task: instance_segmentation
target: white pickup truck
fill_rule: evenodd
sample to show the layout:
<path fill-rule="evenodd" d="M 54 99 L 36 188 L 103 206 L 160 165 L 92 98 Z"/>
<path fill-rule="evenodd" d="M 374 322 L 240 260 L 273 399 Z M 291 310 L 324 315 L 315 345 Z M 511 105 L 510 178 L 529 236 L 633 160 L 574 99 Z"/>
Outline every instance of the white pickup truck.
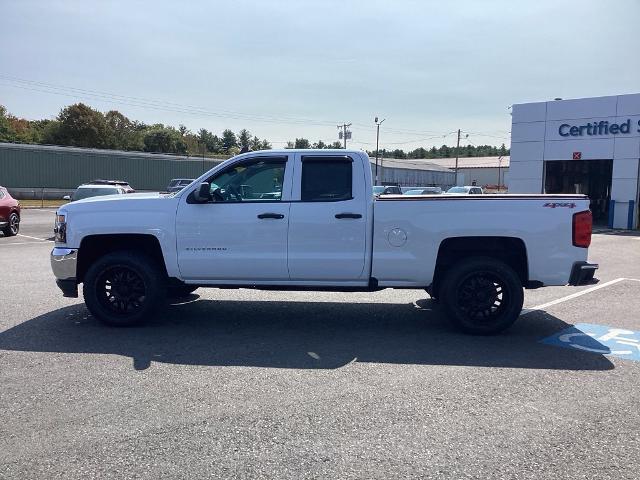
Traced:
<path fill-rule="evenodd" d="M 588 199 L 581 195 L 521 195 L 373 196 L 370 162 L 365 152 L 346 150 L 273 150 L 244 153 L 217 166 L 178 192 L 96 197 L 66 204 L 56 212 L 55 241 L 50 261 L 59 286 L 66 297 L 77 297 L 77 285 L 82 282 L 85 303 L 94 316 L 110 325 L 131 325 L 147 319 L 168 297 L 184 296 L 201 287 L 313 290 L 371 291 L 387 288 L 423 289 L 442 304 L 453 324 L 464 331 L 479 334 L 499 333 L 518 318 L 523 304 L 523 289 L 590 282 L 597 265 L 586 262 L 592 227 Z"/>

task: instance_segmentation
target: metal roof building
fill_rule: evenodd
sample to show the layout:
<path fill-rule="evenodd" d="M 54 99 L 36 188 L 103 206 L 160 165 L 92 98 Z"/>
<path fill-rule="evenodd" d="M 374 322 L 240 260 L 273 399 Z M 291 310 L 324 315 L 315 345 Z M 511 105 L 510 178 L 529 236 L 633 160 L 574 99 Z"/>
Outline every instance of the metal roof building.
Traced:
<path fill-rule="evenodd" d="M 164 190 L 171 178 L 195 178 L 227 157 L 207 158 L 123 151 L 26 144 L 0 143 L 0 185 L 10 188 L 34 188 L 75 189 L 78 185 L 98 178 L 127 180 L 136 190 Z"/>
<path fill-rule="evenodd" d="M 439 186 L 446 188 L 455 185 L 455 173 L 449 168 L 433 163 L 431 159 L 406 159 L 382 158 L 378 160 L 378 184 L 406 186 Z M 375 179 L 376 171 L 376 165 L 375 158 L 370 158 L 373 178 Z"/>
<path fill-rule="evenodd" d="M 26 144 L 0 143 L 0 184 L 11 189 L 53 189 L 68 190 L 75 189 L 78 185 L 98 178 L 126 180 L 137 190 L 164 190 L 171 178 L 195 178 L 228 157 L 206 158 L 137 152 Z M 445 188 L 455 185 L 454 159 L 447 158 L 435 159 L 403 159 L 385 158 L 379 160 L 378 183 L 405 186 L 439 186 Z M 472 179 L 481 178 L 477 185 L 496 184 L 498 164 L 505 170 L 509 164 L 509 157 L 479 157 L 475 158 L 460 158 L 459 171 L 467 175 L 466 171 L 473 171 L 473 175 L 461 183 L 471 183 Z M 372 173 L 375 179 L 375 159 L 371 158 Z"/>
<path fill-rule="evenodd" d="M 510 162 L 510 156 L 494 157 L 466 157 L 458 159 L 459 185 L 471 185 L 474 181 L 478 186 L 495 185 L 499 184 L 498 175 L 500 175 L 500 185 L 507 185 L 508 173 Z M 424 178 L 424 174 L 420 174 L 416 179 L 414 175 L 397 173 L 391 174 L 383 173 L 384 177 L 380 177 L 380 164 L 385 171 L 388 167 L 393 170 L 414 170 L 436 172 L 448 171 L 454 173 L 456 158 L 412 159 L 405 159 L 385 158 L 379 160 L 379 175 L 381 182 L 390 183 L 396 183 L 392 179 L 396 178 L 409 181 L 409 183 L 398 183 L 402 185 L 428 186 L 432 184 L 443 186 L 455 184 L 455 176 L 440 183 L 410 183 L 414 180 L 420 180 Z M 375 159 L 372 160 L 375 170 Z"/>

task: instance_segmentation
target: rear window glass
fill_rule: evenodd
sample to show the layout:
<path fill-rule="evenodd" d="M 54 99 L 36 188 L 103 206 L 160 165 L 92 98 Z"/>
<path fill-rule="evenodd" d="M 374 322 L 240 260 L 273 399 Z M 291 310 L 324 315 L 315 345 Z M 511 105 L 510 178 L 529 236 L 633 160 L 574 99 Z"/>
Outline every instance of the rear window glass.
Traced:
<path fill-rule="evenodd" d="M 115 188 L 80 188 L 76 190 L 72 196 L 72 200 L 78 200 L 91 197 L 116 194 L 120 193 L 120 189 L 113 187 Z"/>
<path fill-rule="evenodd" d="M 302 201 L 311 202 L 334 201 L 348 200 L 352 198 L 352 160 L 342 157 L 333 158 L 329 157 L 321 157 L 303 158 L 302 174 L 301 197 Z"/>

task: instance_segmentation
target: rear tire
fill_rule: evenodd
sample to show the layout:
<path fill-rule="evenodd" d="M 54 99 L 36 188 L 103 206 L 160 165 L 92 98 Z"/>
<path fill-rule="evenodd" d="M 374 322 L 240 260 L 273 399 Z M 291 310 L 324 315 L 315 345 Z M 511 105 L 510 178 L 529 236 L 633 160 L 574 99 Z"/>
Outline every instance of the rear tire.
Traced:
<path fill-rule="evenodd" d="M 516 272 L 509 266 L 503 262 L 489 257 L 473 257 L 459 261 L 448 271 L 439 291 L 439 295 L 449 319 L 455 327 L 466 333 L 477 335 L 487 335 L 496 334 L 503 331 L 512 325 L 518 318 L 522 310 L 524 295 L 521 281 Z"/>
<path fill-rule="evenodd" d="M 4 236 L 9 237 L 17 235 L 19 231 L 20 218 L 17 213 L 14 212 L 10 214 L 8 221 L 8 225 L 2 229 Z"/>
<path fill-rule="evenodd" d="M 85 302 L 90 312 L 98 319 L 104 323 L 114 326 L 132 326 L 142 323 L 152 315 L 160 305 L 164 304 L 166 295 L 166 276 L 156 261 L 139 252 L 129 251 L 118 251 L 105 255 L 94 262 L 89 268 L 84 278 L 83 291 Z"/>

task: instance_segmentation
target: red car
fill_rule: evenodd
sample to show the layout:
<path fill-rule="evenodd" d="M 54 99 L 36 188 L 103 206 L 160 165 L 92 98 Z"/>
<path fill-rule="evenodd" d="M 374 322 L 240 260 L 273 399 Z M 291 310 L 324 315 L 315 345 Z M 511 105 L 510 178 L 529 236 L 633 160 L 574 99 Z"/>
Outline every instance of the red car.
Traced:
<path fill-rule="evenodd" d="M 20 205 L 18 201 L 11 197 L 6 188 L 0 186 L 0 231 L 2 231 L 5 237 L 18 235 L 20 219 Z"/>

